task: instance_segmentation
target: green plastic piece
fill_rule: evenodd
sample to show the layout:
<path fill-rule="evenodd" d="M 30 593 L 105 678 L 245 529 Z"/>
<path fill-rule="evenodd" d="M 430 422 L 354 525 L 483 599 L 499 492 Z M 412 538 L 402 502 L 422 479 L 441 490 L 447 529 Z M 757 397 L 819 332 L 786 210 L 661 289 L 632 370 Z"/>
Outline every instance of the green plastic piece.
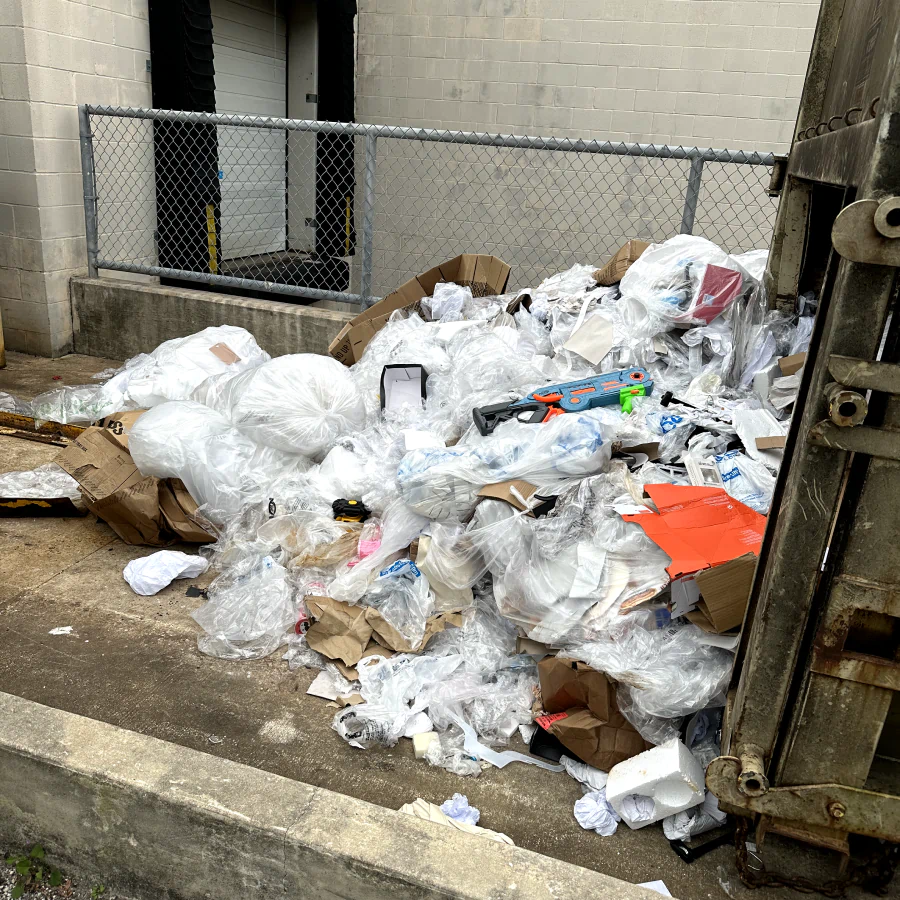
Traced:
<path fill-rule="evenodd" d="M 633 397 L 638 396 L 646 396 L 645 385 L 623 387 L 620 391 L 620 403 L 622 412 L 629 414 L 633 411 Z"/>

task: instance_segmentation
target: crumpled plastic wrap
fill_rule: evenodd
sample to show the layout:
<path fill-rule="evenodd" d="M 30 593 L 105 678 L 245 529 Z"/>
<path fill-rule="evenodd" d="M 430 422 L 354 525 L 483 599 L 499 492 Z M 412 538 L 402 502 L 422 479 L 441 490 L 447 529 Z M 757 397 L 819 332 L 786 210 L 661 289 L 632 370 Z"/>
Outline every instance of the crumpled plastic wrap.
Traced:
<path fill-rule="evenodd" d="M 570 479 L 600 472 L 608 463 L 611 451 L 610 441 L 611 433 L 595 410 L 582 413 L 558 416 L 543 424 L 530 425 L 513 420 L 500 425 L 493 434 L 485 437 L 475 434 L 454 447 L 414 450 L 404 456 L 397 475 L 400 495 L 407 504 L 421 514 L 436 520 L 464 521 L 472 514 L 480 489 L 486 485 L 516 479 L 523 479 L 538 486 L 559 485 Z"/>
<path fill-rule="evenodd" d="M 478 824 L 480 817 L 480 811 L 469 804 L 468 798 L 464 795 L 455 792 L 452 797 L 441 804 L 440 808 L 443 813 L 453 819 L 473 826 Z"/>
<path fill-rule="evenodd" d="M 79 500 L 81 496 L 77 482 L 56 463 L 48 463 L 31 470 L 7 472 L 0 475 L 0 498 L 12 499 L 17 498 L 49 499 L 66 497 L 72 500 Z"/>
<path fill-rule="evenodd" d="M 274 653 L 287 639 L 286 632 L 296 624 L 298 607 L 287 570 L 268 557 L 248 556 L 217 577 L 208 587 L 208 601 L 191 615 L 207 634 L 198 636 L 198 647 L 201 652 L 211 656 L 227 659 L 258 659 Z"/>
<path fill-rule="evenodd" d="M 61 423 L 86 425 L 112 412 L 117 411 L 120 407 L 110 408 L 110 404 L 104 400 L 97 385 L 80 385 L 55 388 L 36 396 L 31 403 L 31 413 L 38 423 L 49 421 Z"/>
<path fill-rule="evenodd" d="M 653 612 L 636 611 L 609 626 L 601 638 L 570 649 L 569 655 L 582 660 L 617 682 L 617 696 L 620 710 L 646 740 L 657 745 L 678 735 L 673 721 L 712 705 L 719 699 L 723 703 L 733 661 L 732 652 L 708 644 L 701 629 L 682 620 L 674 620 L 666 628 L 655 628 Z"/>
<path fill-rule="evenodd" d="M 775 487 L 776 480 L 764 463 L 750 457 L 738 450 L 734 450 L 715 456 L 714 460 L 721 476 L 724 487 L 728 494 L 761 514 L 766 515 L 769 511 Z"/>
<path fill-rule="evenodd" d="M 205 392 L 206 402 L 211 403 L 244 435 L 259 444 L 287 453 L 319 458 L 342 436 L 365 426 L 365 407 L 358 389 L 347 369 L 334 359 L 313 354 L 293 354 L 276 358 L 228 380 L 218 390 Z"/>

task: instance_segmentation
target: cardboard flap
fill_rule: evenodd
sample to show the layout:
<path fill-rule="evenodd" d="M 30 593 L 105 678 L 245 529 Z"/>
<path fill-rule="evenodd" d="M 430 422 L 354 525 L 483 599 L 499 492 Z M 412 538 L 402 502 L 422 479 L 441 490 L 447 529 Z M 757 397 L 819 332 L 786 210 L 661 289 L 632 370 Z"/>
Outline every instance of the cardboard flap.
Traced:
<path fill-rule="evenodd" d="M 651 244 L 637 239 L 632 239 L 625 243 L 602 268 L 595 271 L 593 276 L 599 285 L 608 286 L 618 283 L 630 267 Z"/>
<path fill-rule="evenodd" d="M 758 558 L 751 552 L 740 557 L 698 573 L 694 579 L 701 595 L 697 606 L 699 611 L 713 627 L 705 629 L 721 634 L 742 625 L 748 602 Z"/>
<path fill-rule="evenodd" d="M 600 721 L 609 722 L 616 703 L 612 696 L 613 686 L 607 677 L 583 662 L 556 656 L 547 656 L 538 663 L 538 672 L 544 709 L 549 713 L 563 712 L 574 707 L 587 707 Z"/>
<path fill-rule="evenodd" d="M 93 501 L 99 501 L 119 490 L 130 486 L 143 479 L 128 452 L 112 433 L 103 428 L 92 426 L 80 434 L 57 458 L 57 463 L 78 482 L 86 495 Z"/>
<path fill-rule="evenodd" d="M 807 356 L 806 352 L 802 352 L 785 357 L 779 358 L 778 363 L 782 376 L 789 376 L 797 373 L 804 366 Z"/>
<path fill-rule="evenodd" d="M 538 724 L 557 738 L 570 753 L 589 765 L 606 772 L 619 763 L 643 752 L 650 747 L 632 726 L 619 714 L 614 722 L 605 722 L 599 719 L 587 708 L 573 708 L 564 713 L 541 718 L 550 720 L 545 727 L 541 719 L 537 719 Z"/>
<path fill-rule="evenodd" d="M 96 501 L 84 495 L 84 501 L 89 510 L 106 522 L 119 537 L 128 544 L 139 545 L 163 546 L 170 541 L 159 506 L 158 478 L 147 476 Z"/>
<path fill-rule="evenodd" d="M 366 618 L 372 629 L 372 636 L 375 641 L 390 650 L 401 653 L 416 653 L 424 649 L 434 635 L 445 630 L 449 626 L 461 627 L 463 620 L 461 613 L 457 612 L 451 612 L 441 613 L 427 618 L 424 635 L 418 644 L 414 644 L 406 638 L 395 628 L 386 621 L 379 611 L 369 607 L 366 611 Z"/>
<path fill-rule="evenodd" d="M 210 543 L 216 540 L 215 536 L 211 535 L 193 519 L 193 515 L 198 508 L 180 479 L 170 479 L 159 484 L 158 500 L 163 519 L 173 533 L 184 541 L 196 543 Z"/>
<path fill-rule="evenodd" d="M 134 425 L 146 410 L 141 409 L 118 412 L 102 418 L 91 424 L 97 427 L 106 429 L 113 438 L 123 447 L 128 448 L 128 436 Z"/>
<path fill-rule="evenodd" d="M 529 500 L 536 491 L 536 487 L 528 482 L 520 479 L 515 479 L 509 481 L 486 485 L 478 491 L 478 496 L 486 498 L 502 500 L 508 503 L 520 511 L 525 511 L 529 508 L 523 504 L 513 491 L 517 492 L 524 500 Z"/>

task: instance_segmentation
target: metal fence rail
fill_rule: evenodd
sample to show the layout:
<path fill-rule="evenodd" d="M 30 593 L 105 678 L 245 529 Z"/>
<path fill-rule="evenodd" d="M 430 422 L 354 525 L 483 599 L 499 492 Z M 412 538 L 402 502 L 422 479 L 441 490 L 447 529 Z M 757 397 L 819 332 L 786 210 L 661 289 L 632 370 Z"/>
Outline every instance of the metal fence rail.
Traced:
<path fill-rule="evenodd" d="M 768 246 L 777 203 L 765 192 L 774 156 L 769 153 L 443 131 L 417 128 L 249 117 L 175 111 L 82 106 L 80 124 L 89 271 L 114 270 L 313 299 L 337 299 L 365 305 L 438 262 L 467 251 L 497 254 L 512 266 L 511 288 L 533 286 L 547 275 L 578 263 L 601 264 L 629 237 L 659 241 L 678 233 L 701 234 L 733 252 Z"/>

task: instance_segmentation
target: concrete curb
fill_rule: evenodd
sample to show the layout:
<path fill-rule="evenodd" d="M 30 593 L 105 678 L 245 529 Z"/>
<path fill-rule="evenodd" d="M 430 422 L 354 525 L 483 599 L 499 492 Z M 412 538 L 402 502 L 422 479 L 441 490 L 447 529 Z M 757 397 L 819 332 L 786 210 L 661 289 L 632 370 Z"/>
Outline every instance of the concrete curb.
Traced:
<path fill-rule="evenodd" d="M 152 351 L 163 341 L 191 334 L 209 326 L 227 324 L 243 327 L 252 333 L 263 348 L 274 356 L 292 353 L 327 353 L 328 345 L 341 329 L 358 311 L 339 311 L 272 300 L 261 300 L 204 291 L 138 283 L 112 278 L 72 278 L 70 287 L 73 305 L 74 347 L 78 353 L 124 360 L 139 353 Z"/>
<path fill-rule="evenodd" d="M 412 900 L 420 898 L 590 900 L 652 900 L 660 895 L 610 877 L 528 851 L 458 832 L 355 799 L 0 692 L 0 841 L 20 848 L 39 840 L 54 856 L 80 871 L 102 872 L 108 886 L 135 896 L 184 900 L 255 898 L 271 891 L 297 898 L 334 898 Z"/>

